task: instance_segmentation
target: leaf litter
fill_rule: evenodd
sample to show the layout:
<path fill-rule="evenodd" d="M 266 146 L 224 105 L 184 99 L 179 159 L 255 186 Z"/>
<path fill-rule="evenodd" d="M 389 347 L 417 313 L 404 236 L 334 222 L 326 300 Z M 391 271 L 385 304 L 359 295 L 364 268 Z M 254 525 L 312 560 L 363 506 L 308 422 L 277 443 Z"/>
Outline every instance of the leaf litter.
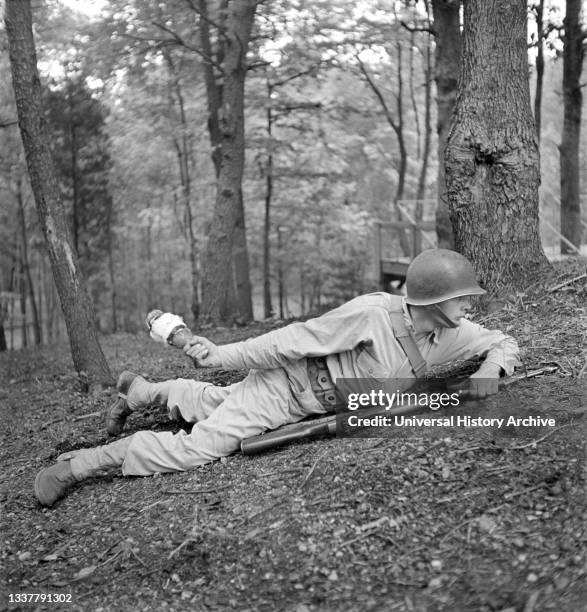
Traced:
<path fill-rule="evenodd" d="M 522 292 L 503 297 L 499 308 L 477 314 L 488 327 L 502 328 L 518 338 L 527 369 L 556 364 L 556 374 L 519 383 L 521 402 L 555 415 L 564 426 L 555 431 L 539 431 L 527 438 L 510 439 L 474 430 L 450 432 L 439 440 L 426 437 L 389 440 L 326 439 L 304 442 L 256 457 L 237 456 L 184 473 L 146 478 L 123 478 L 116 472 L 81 485 L 53 509 L 41 509 L 32 495 L 35 473 L 63 452 L 107 442 L 101 418 L 81 415 L 102 414 L 111 399 L 109 393 L 90 398 L 79 391 L 67 344 L 0 355 L 0 380 L 4 429 L 0 489 L 4 546 L 0 555 L 4 603 L 9 592 L 72 592 L 67 610 L 253 610 L 309 612 L 317 610 L 450 610 L 501 611 L 580 610 L 585 600 L 586 565 L 584 427 L 585 327 L 582 323 L 586 293 L 579 263 L 557 264 L 551 276 Z M 114 371 L 133 369 L 155 380 L 189 376 L 229 385 L 244 373 L 196 370 L 178 352 L 161 350 L 146 337 L 123 334 L 103 339 L 104 349 Z M 145 428 L 176 431 L 187 424 L 168 421 L 162 408 L 131 417 L 128 433 Z M 217 342 L 235 341 L 267 330 L 262 323 L 247 328 L 205 330 Z"/>

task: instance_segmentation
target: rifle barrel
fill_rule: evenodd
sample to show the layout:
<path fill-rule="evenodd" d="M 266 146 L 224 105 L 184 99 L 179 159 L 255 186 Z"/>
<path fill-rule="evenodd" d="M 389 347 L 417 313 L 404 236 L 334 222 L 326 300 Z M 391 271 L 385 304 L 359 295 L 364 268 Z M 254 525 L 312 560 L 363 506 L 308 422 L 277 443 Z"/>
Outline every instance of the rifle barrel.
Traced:
<path fill-rule="evenodd" d="M 427 405 L 409 404 L 388 409 L 378 406 L 362 409 L 356 411 L 337 413 L 306 421 L 285 425 L 275 430 L 245 439 L 241 441 L 241 452 L 246 455 L 261 453 L 271 449 L 280 447 L 295 441 L 305 439 L 311 439 L 327 435 L 335 435 L 337 428 L 337 423 L 352 414 L 357 414 L 365 418 L 381 415 L 391 416 L 412 415 L 430 412 L 431 419 L 435 416 L 444 416 L 444 412 L 431 410 Z M 503 378 L 499 382 L 500 387 L 506 386 L 524 379 L 555 371 L 554 367 L 546 367 Z"/>

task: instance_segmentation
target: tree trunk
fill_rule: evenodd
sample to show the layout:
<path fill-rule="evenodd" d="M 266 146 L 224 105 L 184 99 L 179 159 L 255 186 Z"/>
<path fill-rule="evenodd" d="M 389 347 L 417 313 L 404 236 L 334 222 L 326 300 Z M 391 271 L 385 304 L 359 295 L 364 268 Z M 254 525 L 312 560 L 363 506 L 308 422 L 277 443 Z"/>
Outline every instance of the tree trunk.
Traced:
<path fill-rule="evenodd" d="M 266 111 L 268 144 L 267 164 L 265 170 L 266 187 L 265 194 L 265 208 L 263 234 L 263 285 L 264 307 L 264 318 L 272 317 L 273 311 L 271 293 L 270 262 L 270 256 L 271 207 L 273 188 L 273 145 L 272 138 L 273 120 L 271 104 L 273 88 L 267 79 L 267 107 Z"/>
<path fill-rule="evenodd" d="M 223 33 L 226 38 L 223 66 L 224 72 L 224 83 L 222 91 L 222 104 L 219 110 L 219 121 L 221 136 L 221 158 L 217 184 L 217 192 L 213 218 L 209 235 L 203 281 L 202 315 L 210 320 L 228 320 L 236 316 L 251 318 L 252 306 L 250 292 L 250 279 L 239 277 L 248 267 L 241 184 L 243 175 L 245 147 L 244 138 L 244 86 L 247 68 L 246 55 L 256 7 L 256 0 L 234 0 L 229 7 Z M 231 290 L 236 292 L 238 307 L 230 301 Z M 232 272 L 239 276 L 238 281 L 234 282 Z M 239 256 L 233 262 L 233 250 Z"/>
<path fill-rule="evenodd" d="M 424 143 L 422 157 L 422 163 L 419 176 L 416 197 L 417 202 L 415 216 L 418 221 L 422 219 L 423 206 L 421 200 L 425 199 L 426 191 L 426 182 L 427 178 L 430 149 L 431 131 L 430 127 L 431 117 L 431 61 L 430 36 L 428 36 L 427 43 L 424 55 L 425 59 L 425 67 L 424 71 L 425 83 L 425 105 L 424 128 Z"/>
<path fill-rule="evenodd" d="M 432 0 L 433 17 L 436 36 L 435 63 L 435 78 L 437 89 L 437 111 L 438 161 L 436 227 L 438 246 L 442 248 L 454 249 L 454 236 L 449 214 L 449 208 L 446 190 L 445 167 L 445 151 L 449 128 L 456 100 L 458 85 L 458 75 L 461 63 L 461 51 L 462 41 L 459 18 L 460 0 Z"/>
<path fill-rule="evenodd" d="M 476 269 L 489 292 L 503 285 L 521 281 L 532 271 L 547 262 L 540 243 L 538 220 L 539 155 L 530 101 L 527 54 L 527 21 L 525 0 L 466 0 L 464 7 L 463 53 L 458 97 L 446 149 L 446 178 L 449 203 L 457 250 L 478 264 Z"/>
<path fill-rule="evenodd" d="M 563 94 L 564 114 L 562 138 L 560 149 L 561 213 L 561 233 L 569 241 L 580 249 L 582 231 L 580 197 L 580 175 L 579 156 L 582 103 L 582 96 L 580 80 L 582 71 L 584 53 L 583 42 L 583 34 L 580 21 L 581 0 L 566 0 L 566 14 L 564 19 L 563 58 Z M 570 247 L 561 240 L 561 253 L 571 252 Z"/>
<path fill-rule="evenodd" d="M 22 177 L 18 177 L 17 194 L 20 230 L 22 247 L 21 257 L 23 277 L 22 281 L 28 290 L 25 294 L 25 299 L 28 292 L 28 299 L 31 308 L 34 345 L 41 345 L 41 330 L 38 310 L 28 253 L 28 239 L 26 229 L 25 210 L 22 189 Z"/>
<path fill-rule="evenodd" d="M 242 188 L 240 188 L 238 197 L 239 203 L 235 212 L 234 229 L 231 258 L 231 273 L 232 285 L 230 291 L 230 297 L 228 302 L 230 314 L 228 318 L 241 323 L 245 323 L 253 319 L 248 251 L 246 237 L 246 229 Z M 244 143 L 243 145 L 243 159 L 244 157 Z"/>
<path fill-rule="evenodd" d="M 200 313 L 199 284 L 200 280 L 199 259 L 199 250 L 196 236 L 193 225 L 191 177 L 193 158 L 188 137 L 188 125 L 182 88 L 171 55 L 164 51 L 170 74 L 172 88 L 170 98 L 172 106 L 174 102 L 173 92 L 178 105 L 181 129 L 181 137 L 173 140 L 177 154 L 182 197 L 184 208 L 186 231 L 186 239 L 188 243 L 192 289 L 191 310 L 194 322 L 198 321 Z"/>
<path fill-rule="evenodd" d="M 24 348 L 28 347 L 28 339 L 27 314 L 27 304 L 24 257 L 23 254 L 24 249 L 22 245 L 20 246 L 18 260 L 19 266 L 18 283 L 19 291 L 19 300 L 21 323 L 21 333 L 22 347 Z"/>
<path fill-rule="evenodd" d="M 73 246 L 79 258 L 80 250 L 80 235 L 82 223 L 82 217 L 81 204 L 79 194 L 78 155 L 78 148 L 76 128 L 76 115 L 74 105 L 72 86 L 68 83 L 67 90 L 67 98 L 69 109 L 69 130 L 70 164 L 72 187 L 72 216 Z"/>
<path fill-rule="evenodd" d="M 106 219 L 107 226 L 106 231 L 106 243 L 108 270 L 108 274 L 110 285 L 110 300 L 112 325 L 111 327 L 112 333 L 116 333 L 118 329 L 117 300 L 116 281 L 114 262 L 114 251 L 113 244 L 114 240 L 113 221 L 114 214 L 112 198 L 109 197 Z"/>
<path fill-rule="evenodd" d="M 79 374 L 84 389 L 113 383 L 112 377 L 98 341 L 96 330 L 94 308 L 81 278 L 77 256 L 73 247 L 51 153 L 41 100 L 41 87 L 36 64 L 36 54 L 33 35 L 30 0 L 6 0 L 5 19 L 14 89 L 20 130 L 26 157 L 29 174 L 41 225 L 46 241 L 53 272 L 67 326 L 74 365 Z"/>
<path fill-rule="evenodd" d="M 7 351 L 7 345 L 4 324 L 4 317 L 3 310 L 0 304 L 0 352 Z"/>
<path fill-rule="evenodd" d="M 539 4 L 535 7 L 536 13 L 537 35 L 536 79 L 536 87 L 534 103 L 534 114 L 538 144 L 540 144 L 541 132 L 541 109 L 544 71 L 544 29 L 543 25 L 544 5 L 544 0 L 539 0 Z"/>
<path fill-rule="evenodd" d="M 398 53 L 398 91 L 396 97 L 396 112 L 397 120 L 393 115 L 384 97 L 382 92 L 369 73 L 366 67 L 358 55 L 356 57 L 361 71 L 365 79 L 373 92 L 379 101 L 387 121 L 394 132 L 398 141 L 399 153 L 398 183 L 396 189 L 395 199 L 393 203 L 398 221 L 402 221 L 403 217 L 399 207 L 399 200 L 403 199 L 405 181 L 405 177 L 407 169 L 407 153 L 403 130 L 404 126 L 403 121 L 403 105 L 402 101 L 403 95 L 402 62 L 401 46 L 399 43 L 395 46 Z M 406 233 L 404 229 L 398 228 L 397 231 L 400 247 L 404 255 L 409 255 L 411 247 Z"/>

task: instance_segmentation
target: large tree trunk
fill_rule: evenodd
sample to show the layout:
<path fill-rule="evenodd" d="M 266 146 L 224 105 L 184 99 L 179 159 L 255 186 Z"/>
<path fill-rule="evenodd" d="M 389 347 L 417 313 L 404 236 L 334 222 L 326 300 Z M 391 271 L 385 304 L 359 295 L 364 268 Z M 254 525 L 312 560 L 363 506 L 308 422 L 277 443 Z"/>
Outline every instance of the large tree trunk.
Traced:
<path fill-rule="evenodd" d="M 561 206 L 561 232 L 564 237 L 578 248 L 580 248 L 582 231 L 581 220 L 579 152 L 582 105 L 582 95 L 580 81 L 584 57 L 583 36 L 580 19 L 581 0 L 566 0 L 566 13 L 564 21 L 563 74 L 563 92 L 564 118 L 560 156 Z M 565 242 L 561 240 L 561 252 L 567 253 L 572 250 Z"/>
<path fill-rule="evenodd" d="M 207 94 L 208 112 L 208 129 L 212 150 L 212 157 L 217 177 L 217 189 L 216 212 L 220 195 L 220 177 L 224 162 L 223 150 L 225 139 L 221 118 L 226 104 L 231 105 L 226 96 L 229 95 L 228 82 L 223 76 L 227 71 L 230 53 L 235 54 L 234 33 L 231 40 L 230 33 L 242 30 L 245 35 L 243 66 L 246 62 L 246 51 L 254 17 L 257 2 L 253 0 L 238 0 L 233 11 L 228 11 L 228 1 L 222 0 L 219 9 L 219 16 L 217 20 L 210 20 L 207 0 L 199 0 L 199 29 L 202 49 L 205 57 L 211 58 L 204 66 L 204 76 Z M 244 204 L 239 184 L 240 195 L 234 199 L 232 238 L 230 244 L 232 261 L 225 280 L 227 286 L 222 309 L 224 319 L 252 320 L 253 314 L 245 221 Z M 209 312 L 209 306 L 218 299 L 218 295 L 211 295 L 209 299 L 203 294 L 202 299 L 202 315 L 208 319 L 216 319 L 218 315 Z M 221 24 L 222 31 L 218 33 L 214 52 L 210 37 L 210 25 L 212 21 Z M 204 273 L 208 275 L 208 268 L 217 269 L 216 262 L 210 262 L 211 246 L 209 241 Z M 251 20 L 248 26 L 245 13 L 251 11 Z M 206 291 L 207 285 L 204 277 L 202 294 Z M 242 24 L 238 22 L 244 15 L 246 20 Z M 242 154 L 244 164 L 244 144 Z"/>
<path fill-rule="evenodd" d="M 244 218 L 241 186 L 243 173 L 245 148 L 244 137 L 244 86 L 247 68 L 246 55 L 256 7 L 256 0 L 234 0 L 229 6 L 225 25 L 224 83 L 222 91 L 222 102 L 219 114 L 219 123 L 221 135 L 221 155 L 214 212 L 208 240 L 202 292 L 202 315 L 209 320 L 228 320 L 236 317 L 251 318 L 252 312 L 250 293 L 250 281 L 242 276 L 245 265 L 248 272 Z M 233 249 L 239 261 L 233 262 Z M 237 296 L 236 300 L 231 299 L 231 294 Z"/>
<path fill-rule="evenodd" d="M 74 365 L 85 388 L 112 383 L 112 377 L 98 341 L 93 306 L 81 278 L 77 256 L 73 247 L 54 167 L 41 101 L 41 87 L 36 64 L 36 54 L 32 29 L 30 0 L 6 0 L 5 17 L 14 90 L 20 129 L 29 173 L 41 225 L 46 241 L 53 272 L 67 326 Z"/>
<path fill-rule="evenodd" d="M 538 220 L 539 155 L 530 102 L 527 53 L 527 21 L 525 0 L 467 0 L 464 5 L 464 27 L 462 65 L 458 97 L 446 149 L 446 178 L 449 203 L 457 250 L 477 263 L 477 271 L 488 290 L 495 290 L 502 284 L 514 283 L 523 279 L 525 274 L 547 263 L 540 242 Z"/>
<path fill-rule="evenodd" d="M 459 16 L 460 0 L 432 0 L 434 27 L 436 38 L 435 61 L 435 78 L 437 90 L 437 111 L 438 161 L 436 227 L 438 246 L 442 248 L 454 248 L 454 238 L 452 225 L 450 221 L 448 199 L 446 191 L 445 166 L 445 151 L 449 128 L 456 100 L 458 85 L 458 77 L 461 61 L 461 49 L 462 45 Z"/>

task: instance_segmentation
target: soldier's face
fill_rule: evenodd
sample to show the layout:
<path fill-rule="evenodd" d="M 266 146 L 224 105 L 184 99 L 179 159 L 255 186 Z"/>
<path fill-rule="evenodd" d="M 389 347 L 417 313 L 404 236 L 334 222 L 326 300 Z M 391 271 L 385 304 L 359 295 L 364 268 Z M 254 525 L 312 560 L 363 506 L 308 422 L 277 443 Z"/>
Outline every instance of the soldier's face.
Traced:
<path fill-rule="evenodd" d="M 468 311 L 471 307 L 471 296 L 464 296 L 462 297 L 453 298 L 440 303 L 438 305 L 447 317 L 456 323 L 460 323 L 461 319 L 465 318 Z"/>

